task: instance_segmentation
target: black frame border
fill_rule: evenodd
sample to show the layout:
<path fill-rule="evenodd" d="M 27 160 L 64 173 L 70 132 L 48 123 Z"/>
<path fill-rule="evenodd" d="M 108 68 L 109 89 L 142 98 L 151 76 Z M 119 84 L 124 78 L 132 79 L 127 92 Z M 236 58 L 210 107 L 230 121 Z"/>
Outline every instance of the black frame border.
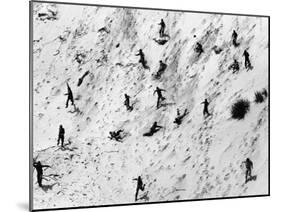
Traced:
<path fill-rule="evenodd" d="M 239 13 L 213 12 L 190 10 L 182 10 L 174 9 L 158 8 L 138 7 L 115 5 L 110 5 L 94 4 L 86 3 L 64 2 L 49 1 L 43 0 L 30 0 L 29 3 L 29 210 L 33 212 L 34 211 L 50 211 L 59 210 L 82 209 L 108 207 L 122 206 L 145 205 L 156 204 L 171 203 L 194 202 L 200 201 L 213 200 L 240 199 L 246 198 L 261 197 L 270 197 L 270 15 L 243 14 Z M 264 18 L 268 18 L 268 194 L 255 195 L 239 196 L 219 197 L 198 199 L 190 199 L 182 200 L 166 201 L 135 203 L 110 204 L 106 205 L 81 206 L 77 207 L 54 208 L 42 209 L 33 209 L 33 165 L 32 167 L 33 159 L 33 3 L 43 3 L 60 4 L 67 5 L 90 6 L 100 7 L 119 8 L 135 9 L 144 10 L 151 10 L 173 12 L 184 12 L 189 13 L 210 14 L 222 15 L 239 16 L 243 16 Z"/>

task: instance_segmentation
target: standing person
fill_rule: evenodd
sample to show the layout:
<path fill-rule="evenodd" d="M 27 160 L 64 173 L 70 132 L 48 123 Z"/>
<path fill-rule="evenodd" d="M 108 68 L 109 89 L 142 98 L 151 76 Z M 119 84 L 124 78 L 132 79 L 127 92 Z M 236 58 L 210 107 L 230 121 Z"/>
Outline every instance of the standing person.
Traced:
<path fill-rule="evenodd" d="M 37 172 L 37 180 L 39 187 L 42 187 L 43 171 L 43 168 L 50 168 L 50 166 L 46 165 L 42 165 L 40 161 L 36 162 L 35 163 L 34 161 L 33 166 L 36 170 Z"/>
<path fill-rule="evenodd" d="M 61 139 L 61 147 L 65 146 L 64 145 L 64 140 L 65 130 L 61 124 L 59 127 L 59 133 L 57 143 L 58 146 L 60 142 Z"/>
<path fill-rule="evenodd" d="M 124 97 L 125 95 L 125 99 L 124 104 L 126 107 L 128 111 L 132 111 L 133 107 L 131 106 L 130 105 L 130 99 L 131 97 L 129 95 L 125 94 Z"/>
<path fill-rule="evenodd" d="M 232 42 L 235 47 L 236 47 L 240 44 L 237 43 L 237 39 L 238 35 L 236 31 L 234 30 L 233 29 L 232 38 Z"/>
<path fill-rule="evenodd" d="M 246 169 L 245 182 L 246 183 L 252 179 L 252 175 L 253 163 L 248 157 L 245 162 Z"/>
<path fill-rule="evenodd" d="M 71 103 L 74 107 L 75 108 L 74 100 L 72 91 L 68 83 L 67 84 L 67 93 L 64 95 L 67 95 L 66 108 L 68 108 L 68 104 L 70 100 L 71 102 Z"/>
<path fill-rule="evenodd" d="M 249 54 L 247 50 L 245 50 L 243 54 L 243 55 L 245 58 L 245 68 L 248 69 L 252 67 L 251 64 L 249 57 Z"/>
<path fill-rule="evenodd" d="M 144 191 L 145 187 L 145 183 L 144 185 L 143 182 L 141 178 L 141 176 L 137 176 L 139 177 L 137 178 L 132 179 L 137 181 L 137 186 L 135 196 L 135 201 L 139 200 L 138 199 L 138 194 L 139 190 Z"/>
<path fill-rule="evenodd" d="M 161 101 L 165 100 L 165 97 L 163 97 L 162 92 L 163 90 L 165 92 L 167 90 L 161 89 L 158 87 L 156 87 L 156 89 L 153 94 L 153 96 L 156 92 L 158 96 L 157 103 L 157 110 L 160 106 Z"/>
<path fill-rule="evenodd" d="M 160 28 L 159 33 L 160 37 L 163 37 L 164 35 L 165 28 L 166 26 L 164 21 L 163 20 L 162 18 L 161 21 L 158 25 L 160 25 Z"/>
<path fill-rule="evenodd" d="M 200 104 L 204 104 L 204 107 L 203 114 L 205 118 L 207 114 L 208 117 L 210 114 L 208 110 L 208 107 L 209 103 L 207 99 L 206 99 Z"/>

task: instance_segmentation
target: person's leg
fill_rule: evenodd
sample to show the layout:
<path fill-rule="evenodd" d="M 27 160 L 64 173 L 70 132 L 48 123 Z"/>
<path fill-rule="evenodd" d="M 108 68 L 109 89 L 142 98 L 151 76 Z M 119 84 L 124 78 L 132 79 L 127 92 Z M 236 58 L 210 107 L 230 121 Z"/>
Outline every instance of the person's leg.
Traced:
<path fill-rule="evenodd" d="M 37 174 L 37 180 L 39 187 L 42 187 L 42 175 L 41 174 Z"/>
<path fill-rule="evenodd" d="M 249 182 L 248 181 L 248 176 L 249 170 L 247 168 L 245 178 L 245 183 Z"/>
<path fill-rule="evenodd" d="M 160 104 L 160 98 L 158 96 L 157 103 L 157 108 L 159 108 Z"/>
<path fill-rule="evenodd" d="M 137 187 L 135 195 L 135 201 L 139 200 L 138 199 L 138 196 L 139 188 Z"/>
<path fill-rule="evenodd" d="M 57 142 L 57 145 L 59 145 L 61 138 L 60 134 Z"/>
<path fill-rule="evenodd" d="M 70 99 L 68 98 L 70 97 L 67 97 L 66 106 L 67 109 L 68 107 L 68 103 Z"/>
<path fill-rule="evenodd" d="M 61 136 L 61 147 L 65 146 L 64 145 L 64 136 L 65 135 Z"/>

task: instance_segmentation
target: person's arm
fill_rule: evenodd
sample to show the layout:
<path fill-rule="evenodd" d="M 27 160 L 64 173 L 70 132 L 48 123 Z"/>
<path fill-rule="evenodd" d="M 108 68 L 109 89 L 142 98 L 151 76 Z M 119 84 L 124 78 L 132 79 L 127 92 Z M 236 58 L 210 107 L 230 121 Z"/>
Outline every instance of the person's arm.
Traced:
<path fill-rule="evenodd" d="M 161 91 L 166 92 L 166 90 L 162 89 L 160 89 Z"/>

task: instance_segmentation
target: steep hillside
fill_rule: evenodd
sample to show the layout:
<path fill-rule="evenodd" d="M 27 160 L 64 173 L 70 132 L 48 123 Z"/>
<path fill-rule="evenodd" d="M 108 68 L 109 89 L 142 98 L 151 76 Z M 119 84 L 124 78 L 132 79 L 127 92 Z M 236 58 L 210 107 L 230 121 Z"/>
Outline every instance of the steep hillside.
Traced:
<path fill-rule="evenodd" d="M 141 198 L 138 202 L 143 202 L 254 195 L 268 193 L 268 100 L 258 104 L 254 102 L 255 92 L 268 88 L 268 42 L 267 31 L 268 23 L 266 18 L 143 10 L 34 3 L 34 158 L 52 167 L 44 172 L 43 188 L 38 187 L 34 170 L 34 208 L 49 208 L 134 203 L 136 183 L 133 179 L 140 175 L 146 185 L 144 191 L 139 194 Z M 250 109 L 243 120 L 231 119 L 231 106 L 240 98 L 250 100 Z M 254 163 L 253 174 L 258 176 L 256 180 L 245 183 L 245 169 L 243 163 L 248 156 Z M 163 17 L 169 39 L 164 45 L 160 45 L 154 40 L 159 38 L 159 22 Z M 65 127 L 66 144 L 64 148 L 56 147 L 59 125 L 61 124 Z M 65 108 L 67 82 L 73 91 L 76 107 Z M 114 131 L 120 129 L 124 129 L 125 137 L 121 142 L 108 139 L 109 131 Z M 166 90 L 163 94 L 166 99 L 160 108 L 156 108 L 157 95 L 153 93 L 157 86 Z M 164 128 L 150 137 L 143 137 L 155 121 Z M 169 65 L 159 80 L 152 76 L 158 71 L 160 59 Z M 248 48 L 253 69 L 249 70 L 245 69 L 243 51 Z M 124 93 L 130 95 L 134 106 L 133 111 L 127 111 L 124 105 Z M 149 69 L 144 69 L 136 55 L 139 49 L 143 50 Z M 186 108 L 188 112 L 179 126 L 173 123 L 177 115 L 177 108 L 182 114 Z M 211 116 L 204 118 L 202 102 L 206 97 L 210 103 L 209 108 Z M 238 32 L 239 47 L 232 46 L 231 36 L 234 29 Z M 235 58 L 239 62 L 240 70 L 234 74 L 229 68 Z M 194 50 L 197 41 L 202 44 L 204 51 L 199 57 Z M 84 77 L 82 84 L 78 87 L 78 80 L 86 71 L 90 73 Z M 214 45 L 222 50 L 219 52 L 214 51 Z"/>

